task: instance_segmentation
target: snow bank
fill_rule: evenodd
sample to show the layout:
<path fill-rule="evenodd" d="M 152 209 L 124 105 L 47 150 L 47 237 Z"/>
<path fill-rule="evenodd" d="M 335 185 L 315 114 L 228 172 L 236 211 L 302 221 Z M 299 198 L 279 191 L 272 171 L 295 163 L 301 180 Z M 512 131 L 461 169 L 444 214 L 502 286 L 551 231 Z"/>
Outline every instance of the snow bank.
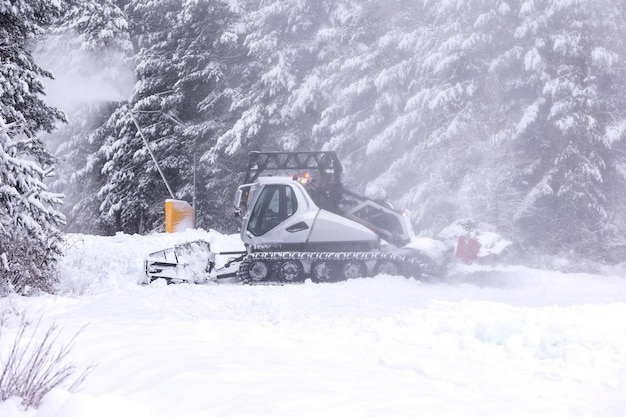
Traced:
<path fill-rule="evenodd" d="M 622 416 L 626 405 L 626 282 L 622 276 L 567 274 L 520 268 L 460 267 L 444 279 L 426 282 L 384 275 L 332 284 L 249 286 L 229 284 L 193 285 L 136 285 L 142 275 L 142 259 L 147 253 L 199 237 L 209 241 L 215 250 L 240 249 L 238 238 L 200 230 L 169 235 L 96 237 L 76 235 L 68 236 L 68 254 L 63 263 L 62 295 L 0 299 L 0 307 L 43 317 L 44 323 L 58 323 L 68 335 L 87 324 L 70 356 L 80 366 L 97 365 L 78 393 L 69 393 L 66 387 L 50 392 L 40 410 L 23 410 L 13 398 L 0 404 L 1 417 L 164 416 L 406 416 Z M 3 346 L 16 327 L 9 321 L 3 329 Z"/>

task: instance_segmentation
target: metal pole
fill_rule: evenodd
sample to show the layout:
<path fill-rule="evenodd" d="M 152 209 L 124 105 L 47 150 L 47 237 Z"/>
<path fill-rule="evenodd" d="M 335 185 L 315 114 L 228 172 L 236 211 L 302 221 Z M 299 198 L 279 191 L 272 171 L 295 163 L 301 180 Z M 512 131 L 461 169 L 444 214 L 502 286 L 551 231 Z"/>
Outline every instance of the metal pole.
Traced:
<path fill-rule="evenodd" d="M 193 217 L 193 221 L 194 229 L 196 226 L 196 215 L 197 217 L 196 210 L 196 175 L 197 171 L 196 162 L 196 154 L 194 151 L 193 159 L 194 157 L 193 164 L 193 195 L 192 199 Z"/>
<path fill-rule="evenodd" d="M 197 175 L 197 156 L 194 145 L 193 164 L 193 193 L 192 197 L 193 219 L 194 229 L 196 226 L 196 220 L 197 216 L 196 207 L 196 201 L 197 189 L 196 185 Z M 168 113 L 163 113 L 165 116 L 181 127 L 186 128 L 187 126 L 181 121 L 176 117 L 171 114 L 172 113 L 166 112 Z"/>
<path fill-rule="evenodd" d="M 129 104 L 127 108 L 136 127 L 140 135 L 143 140 L 145 145 L 149 152 L 167 188 L 172 199 L 175 200 L 176 198 L 168 182 L 167 181 L 165 176 L 161 169 L 157 159 L 154 154 L 151 148 L 142 131 L 138 122 L 135 117 Z"/>

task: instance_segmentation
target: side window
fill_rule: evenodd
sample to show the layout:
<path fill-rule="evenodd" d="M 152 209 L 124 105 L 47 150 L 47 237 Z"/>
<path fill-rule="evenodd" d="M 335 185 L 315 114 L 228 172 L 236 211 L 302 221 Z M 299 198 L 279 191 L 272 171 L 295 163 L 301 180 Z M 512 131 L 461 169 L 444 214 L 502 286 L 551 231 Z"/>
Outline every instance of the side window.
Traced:
<path fill-rule="evenodd" d="M 286 215 L 285 219 L 293 215 L 297 210 L 297 200 L 294 192 L 292 188 L 288 186 L 285 186 L 286 196 Z"/>
<path fill-rule="evenodd" d="M 287 185 L 267 185 L 262 190 L 252 211 L 248 224 L 247 230 L 255 236 L 263 235 L 275 227 L 294 214 L 297 210 L 297 200 L 293 189 Z"/>

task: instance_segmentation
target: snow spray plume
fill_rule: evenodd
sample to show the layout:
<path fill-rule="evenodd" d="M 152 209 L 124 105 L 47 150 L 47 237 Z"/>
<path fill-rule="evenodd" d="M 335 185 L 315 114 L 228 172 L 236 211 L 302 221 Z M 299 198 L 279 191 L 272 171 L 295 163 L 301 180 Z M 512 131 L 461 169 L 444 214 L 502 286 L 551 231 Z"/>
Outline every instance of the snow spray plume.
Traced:
<path fill-rule="evenodd" d="M 44 80 L 47 93 L 47 97 L 50 104 L 61 109 L 70 115 L 85 106 L 109 102 L 126 101 L 132 92 L 136 79 L 131 65 L 128 58 L 122 52 L 111 49 L 88 50 L 82 49 L 77 43 L 76 38 L 68 35 L 51 35 L 38 45 L 35 56 L 40 66 L 54 73 L 55 80 Z"/>

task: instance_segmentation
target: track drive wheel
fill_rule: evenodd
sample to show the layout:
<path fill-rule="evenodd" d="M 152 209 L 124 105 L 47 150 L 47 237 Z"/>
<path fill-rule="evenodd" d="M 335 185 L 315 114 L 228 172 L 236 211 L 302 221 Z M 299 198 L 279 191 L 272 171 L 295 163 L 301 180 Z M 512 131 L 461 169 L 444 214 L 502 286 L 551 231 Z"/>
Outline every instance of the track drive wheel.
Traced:
<path fill-rule="evenodd" d="M 250 280 L 256 282 L 260 282 L 268 280 L 271 270 L 269 265 L 266 261 L 260 260 L 253 260 L 249 262 L 248 271 L 248 276 Z"/>
<path fill-rule="evenodd" d="M 297 260 L 284 260 L 279 264 L 278 271 L 278 275 L 281 281 L 290 282 L 297 282 L 303 280 L 304 272 L 303 267 L 301 262 Z"/>
<path fill-rule="evenodd" d="M 318 260 L 313 263 L 311 267 L 311 275 L 313 281 L 318 283 L 327 282 L 333 282 L 335 275 L 335 265 L 331 261 L 323 260 Z"/>
<path fill-rule="evenodd" d="M 350 260 L 345 262 L 341 265 L 342 269 L 342 277 L 345 279 L 350 279 L 367 276 L 367 269 L 364 263 L 360 261 L 354 260 Z"/>
<path fill-rule="evenodd" d="M 381 259 L 383 260 L 378 261 L 375 267 L 375 275 L 381 274 L 390 275 L 402 275 L 402 271 L 399 265 L 395 262 L 391 260 L 385 259 Z"/>

